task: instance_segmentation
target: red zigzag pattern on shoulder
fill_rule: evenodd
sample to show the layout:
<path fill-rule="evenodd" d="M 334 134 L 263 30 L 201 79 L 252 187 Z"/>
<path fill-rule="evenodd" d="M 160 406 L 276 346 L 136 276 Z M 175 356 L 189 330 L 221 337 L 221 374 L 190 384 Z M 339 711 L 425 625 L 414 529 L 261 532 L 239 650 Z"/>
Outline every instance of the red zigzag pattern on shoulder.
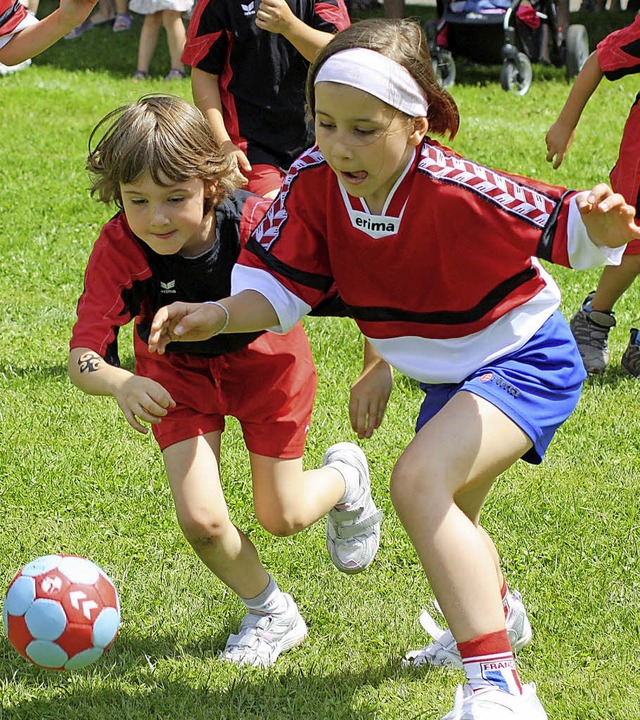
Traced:
<path fill-rule="evenodd" d="M 288 218 L 288 214 L 285 205 L 292 184 L 300 172 L 310 167 L 324 163 L 325 159 L 317 147 L 313 147 L 298 158 L 291 166 L 289 171 L 284 180 L 279 194 L 268 210 L 263 219 L 253 232 L 253 237 L 267 252 L 278 237 L 281 228 Z"/>
<path fill-rule="evenodd" d="M 544 228 L 556 206 L 556 201 L 529 187 L 525 187 L 509 177 L 460 157 L 446 154 L 436 147 L 426 144 L 423 148 L 418 170 L 439 180 L 465 188 L 479 195 L 508 212 L 519 216 L 540 228 Z"/>

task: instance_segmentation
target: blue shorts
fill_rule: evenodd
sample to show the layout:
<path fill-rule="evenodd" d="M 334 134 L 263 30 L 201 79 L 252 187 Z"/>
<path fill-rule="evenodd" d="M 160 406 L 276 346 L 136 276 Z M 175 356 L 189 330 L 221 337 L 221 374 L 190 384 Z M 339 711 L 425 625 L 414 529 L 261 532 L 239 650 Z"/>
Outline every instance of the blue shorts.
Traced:
<path fill-rule="evenodd" d="M 459 384 L 419 384 L 426 394 L 416 424 L 416 433 L 458 392 L 464 390 L 480 396 L 498 408 L 524 431 L 533 442 L 533 446 L 521 459 L 534 464 L 540 463 L 549 444 L 558 427 L 568 418 L 577 404 L 586 375 L 580 355 L 566 320 L 557 310 L 523 347 L 480 368 Z"/>

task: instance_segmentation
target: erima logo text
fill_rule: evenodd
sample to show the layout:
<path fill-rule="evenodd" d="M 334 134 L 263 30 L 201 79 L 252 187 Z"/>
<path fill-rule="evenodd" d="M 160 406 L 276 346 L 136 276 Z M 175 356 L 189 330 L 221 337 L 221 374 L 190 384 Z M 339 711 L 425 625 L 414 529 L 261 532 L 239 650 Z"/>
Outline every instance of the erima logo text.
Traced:
<path fill-rule="evenodd" d="M 255 2 L 252 2 L 246 5 L 241 3 L 241 7 L 243 11 L 244 16 L 248 17 L 254 15 L 256 11 L 255 8 Z"/>
<path fill-rule="evenodd" d="M 160 284 L 161 293 L 166 294 L 175 294 L 176 292 L 175 286 L 177 281 L 172 280 L 165 283 L 161 281 Z"/>

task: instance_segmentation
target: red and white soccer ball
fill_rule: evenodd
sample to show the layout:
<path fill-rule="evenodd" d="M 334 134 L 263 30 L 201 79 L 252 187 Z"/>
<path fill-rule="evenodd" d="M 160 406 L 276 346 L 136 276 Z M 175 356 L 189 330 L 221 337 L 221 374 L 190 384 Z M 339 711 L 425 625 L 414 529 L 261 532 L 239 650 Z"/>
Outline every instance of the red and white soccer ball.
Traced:
<path fill-rule="evenodd" d="M 102 569 L 88 559 L 67 555 L 47 555 L 36 559 L 29 563 L 15 576 L 6 593 L 3 610 L 3 621 L 10 642 L 21 655 L 39 667 L 56 670 L 76 670 L 95 662 L 114 641 L 120 625 L 120 607 L 117 592 L 112 582 Z"/>

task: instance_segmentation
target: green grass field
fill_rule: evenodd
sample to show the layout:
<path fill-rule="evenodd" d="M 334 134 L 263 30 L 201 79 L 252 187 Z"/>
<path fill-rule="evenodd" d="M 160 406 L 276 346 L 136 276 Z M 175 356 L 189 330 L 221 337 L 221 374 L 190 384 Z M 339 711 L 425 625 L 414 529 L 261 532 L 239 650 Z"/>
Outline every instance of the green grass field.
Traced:
<path fill-rule="evenodd" d="M 388 480 L 395 460 L 410 439 L 421 396 L 416 384 L 399 375 L 382 429 L 362 446 L 370 459 L 375 497 L 386 513 L 380 551 L 371 569 L 355 578 L 337 573 L 326 556 L 322 522 L 293 538 L 274 539 L 258 526 L 251 506 L 248 461 L 237 425 L 231 421 L 224 437 L 223 474 L 232 517 L 250 535 L 280 585 L 295 596 L 310 627 L 309 639 L 267 672 L 226 666 L 215 657 L 242 616 L 242 606 L 198 561 L 179 531 L 155 441 L 132 432 L 112 400 L 86 397 L 66 377 L 67 346 L 88 252 L 109 211 L 89 198 L 84 166 L 89 131 L 106 112 L 149 91 L 170 91 L 190 99 L 189 82 L 168 85 L 160 79 L 169 67 L 163 44 L 151 69 L 159 80 L 133 85 L 138 32 L 116 34 L 103 26 L 72 42 L 59 42 L 23 72 L 0 79 L 0 294 L 4 305 L 0 328 L 0 589 L 5 589 L 20 566 L 39 555 L 56 552 L 86 555 L 105 568 L 120 589 L 123 626 L 114 647 L 97 664 L 75 674 L 50 673 L 27 664 L 0 636 L 0 720 L 437 720 L 451 708 L 454 686 L 464 678 L 457 671 L 402 669 L 400 659 L 406 650 L 426 644 L 417 616 L 433 599 L 414 552 L 388 501 Z M 483 520 L 502 553 L 511 586 L 523 592 L 534 627 L 534 641 L 518 658 L 523 681 L 535 680 L 551 720 L 632 720 L 640 718 L 639 436 L 637 424 L 640 383 L 625 375 L 618 364 L 631 326 L 640 323 L 637 285 L 618 302 L 610 369 L 604 377 L 588 381 L 576 412 L 558 433 L 541 467 L 519 463 L 500 479 L 488 501 Z M 638 87 L 633 78 L 601 86 L 584 113 L 575 143 L 563 167 L 555 173 L 545 161 L 544 135 L 570 89 L 561 70 L 537 68 L 532 90 L 524 97 L 506 94 L 499 86 L 499 69 L 463 66 L 452 92 L 461 109 L 462 127 L 454 147 L 480 162 L 572 187 L 587 187 L 606 178 L 616 156 L 622 128 Z M 353 439 L 346 413 L 349 385 L 358 373 L 361 343 L 350 321 L 311 319 L 306 324 L 318 366 L 320 385 L 306 459 L 308 468 L 317 465 L 329 443 Z M 564 292 L 563 310 L 569 316 L 600 275 L 550 268 Z M 592 43 L 630 16 L 587 16 Z M 129 333 L 121 341 L 125 362 L 132 362 Z"/>

